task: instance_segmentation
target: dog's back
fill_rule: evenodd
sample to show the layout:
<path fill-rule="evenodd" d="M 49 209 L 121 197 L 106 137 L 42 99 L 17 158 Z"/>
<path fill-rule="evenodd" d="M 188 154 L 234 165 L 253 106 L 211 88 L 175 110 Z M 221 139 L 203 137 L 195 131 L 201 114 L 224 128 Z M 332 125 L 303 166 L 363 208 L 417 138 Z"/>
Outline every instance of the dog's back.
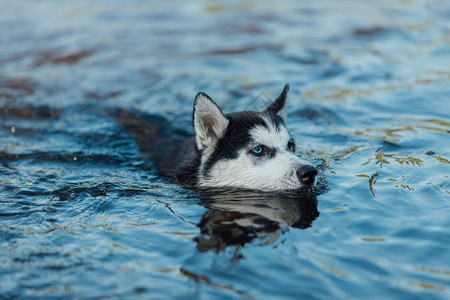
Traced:
<path fill-rule="evenodd" d="M 164 176 L 172 179 L 180 184 L 196 185 L 198 180 L 197 177 L 198 166 L 200 163 L 200 156 L 196 148 L 193 135 L 189 132 L 174 128 L 167 120 L 160 116 L 133 112 L 121 109 L 116 112 L 116 118 L 119 123 L 135 140 L 139 149 L 147 155 L 152 161 L 156 169 Z"/>

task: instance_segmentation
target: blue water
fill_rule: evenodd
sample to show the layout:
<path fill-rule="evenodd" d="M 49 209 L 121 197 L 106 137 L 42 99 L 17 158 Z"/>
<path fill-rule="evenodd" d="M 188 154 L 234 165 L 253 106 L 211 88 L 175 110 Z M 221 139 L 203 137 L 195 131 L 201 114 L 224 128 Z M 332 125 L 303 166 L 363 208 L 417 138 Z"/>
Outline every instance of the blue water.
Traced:
<path fill-rule="evenodd" d="M 0 280 L 0 299 L 98 298 L 193 299 L 450 299 L 450 138 L 450 6 L 448 1 L 195 1 L 126 1 L 0 1 Z M 297 142 L 298 155 L 314 162 L 320 170 L 320 183 L 314 195 L 285 196 L 238 192 L 196 191 L 168 183 L 157 174 L 132 137 L 116 122 L 112 112 L 120 107 L 164 116 L 182 128 L 190 128 L 193 98 L 198 91 L 206 92 L 227 112 L 264 106 L 278 95 L 286 82 L 291 84 L 288 125 Z"/>

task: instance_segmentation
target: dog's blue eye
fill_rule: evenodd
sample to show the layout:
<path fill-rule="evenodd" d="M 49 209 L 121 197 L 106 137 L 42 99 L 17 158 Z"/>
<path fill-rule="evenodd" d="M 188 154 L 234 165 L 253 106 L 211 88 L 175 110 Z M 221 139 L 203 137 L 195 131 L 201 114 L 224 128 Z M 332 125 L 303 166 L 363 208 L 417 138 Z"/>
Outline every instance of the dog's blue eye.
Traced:
<path fill-rule="evenodd" d="M 264 149 L 260 146 L 257 147 L 252 150 L 252 152 L 255 154 L 261 154 L 263 150 Z"/>

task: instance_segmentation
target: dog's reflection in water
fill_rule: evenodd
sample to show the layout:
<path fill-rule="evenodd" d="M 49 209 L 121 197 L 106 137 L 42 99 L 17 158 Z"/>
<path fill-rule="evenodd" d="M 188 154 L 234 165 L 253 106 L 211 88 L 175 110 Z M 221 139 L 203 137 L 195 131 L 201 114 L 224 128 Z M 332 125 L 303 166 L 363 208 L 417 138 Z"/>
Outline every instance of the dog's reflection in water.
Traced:
<path fill-rule="evenodd" d="M 234 246 L 238 249 L 250 242 L 257 240 L 262 245 L 269 245 L 277 241 L 283 231 L 291 227 L 302 229 L 308 228 L 319 215 L 317 208 L 317 199 L 313 191 L 285 193 L 263 193 L 253 191 L 231 190 L 200 191 L 201 204 L 208 209 L 198 225 L 201 231 L 201 235 L 195 239 L 199 252 L 212 251 L 216 253 L 223 251 L 230 246 Z"/>

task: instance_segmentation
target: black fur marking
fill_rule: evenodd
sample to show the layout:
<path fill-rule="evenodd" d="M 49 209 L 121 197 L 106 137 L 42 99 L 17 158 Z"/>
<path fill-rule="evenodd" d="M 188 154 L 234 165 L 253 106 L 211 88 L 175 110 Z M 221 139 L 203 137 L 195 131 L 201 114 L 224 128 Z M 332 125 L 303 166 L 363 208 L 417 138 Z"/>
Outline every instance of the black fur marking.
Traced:
<path fill-rule="evenodd" d="M 224 115 L 229 120 L 229 124 L 223 137 L 218 142 L 213 153 L 206 162 L 202 175 L 207 178 L 209 172 L 214 164 L 223 159 L 235 159 L 238 155 L 238 151 L 248 146 L 251 141 L 250 131 L 257 125 L 267 127 L 266 121 L 262 117 L 268 118 L 271 123 L 278 129 L 285 126 L 285 121 L 273 111 L 266 111 L 262 113 L 250 111 L 246 111 L 244 112 L 237 112 Z M 262 158 L 273 158 L 276 154 L 276 150 L 267 147 L 266 152 Z"/>
<path fill-rule="evenodd" d="M 287 146 L 289 151 L 292 151 L 290 152 L 295 153 L 296 147 L 296 145 L 294 140 L 291 136 L 291 138 L 288 142 Z"/>
<path fill-rule="evenodd" d="M 268 110 L 263 113 L 265 117 L 269 119 L 272 124 L 276 126 L 275 127 L 277 130 L 281 128 L 286 126 L 284 120 L 273 111 L 268 111 Z"/>
<path fill-rule="evenodd" d="M 206 177 L 214 164 L 220 160 L 237 158 L 238 151 L 248 146 L 251 140 L 249 131 L 256 126 L 267 126 L 260 113 L 250 111 L 245 112 L 230 113 L 224 116 L 229 120 L 229 123 L 227 129 L 223 137 L 218 142 L 214 151 L 207 161 L 203 170 L 202 175 Z"/>

